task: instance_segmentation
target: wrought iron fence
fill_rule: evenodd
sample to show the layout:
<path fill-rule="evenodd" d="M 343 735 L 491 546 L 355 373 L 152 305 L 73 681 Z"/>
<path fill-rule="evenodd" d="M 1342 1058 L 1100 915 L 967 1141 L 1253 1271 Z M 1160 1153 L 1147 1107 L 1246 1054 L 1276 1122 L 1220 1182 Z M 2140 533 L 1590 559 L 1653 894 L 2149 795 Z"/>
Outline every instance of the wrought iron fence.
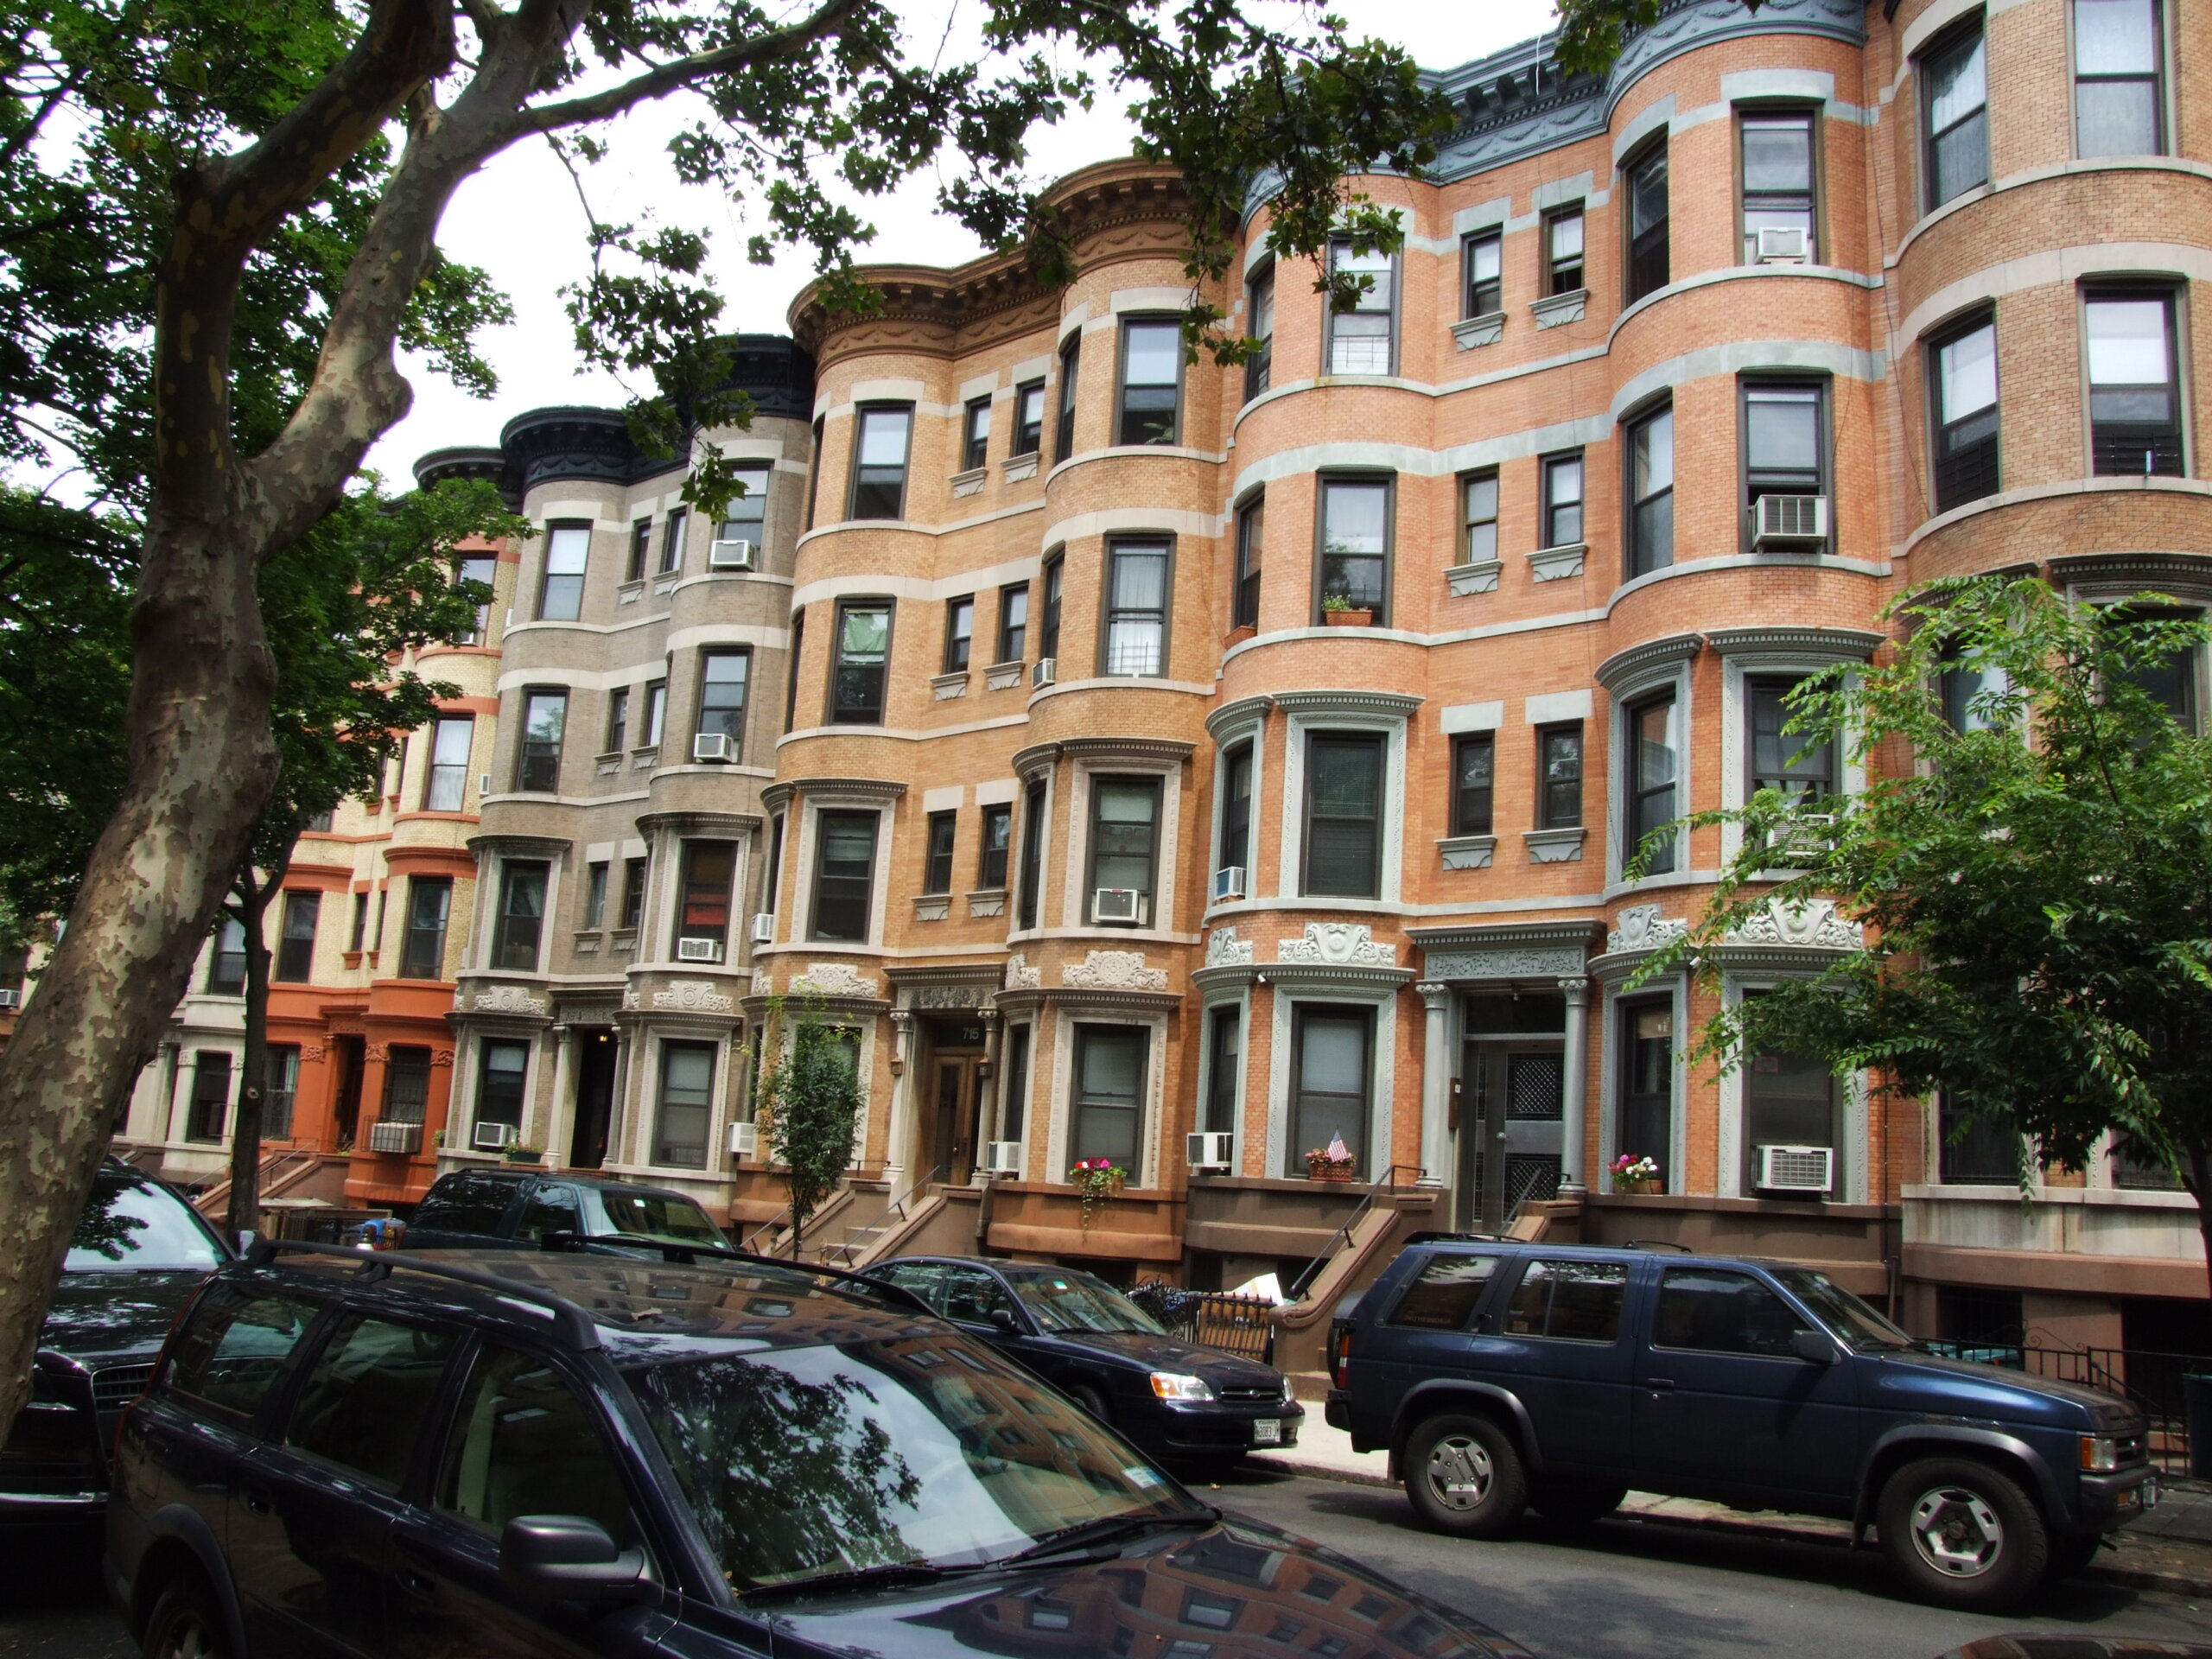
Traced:
<path fill-rule="evenodd" d="M 1274 1304 L 1263 1298 L 1188 1290 L 1155 1281 L 1141 1285 L 1130 1293 L 1130 1299 L 1160 1321 L 1171 1334 L 1191 1342 L 1272 1363 Z"/>
<path fill-rule="evenodd" d="M 2148 1449 L 2152 1462 L 2169 1474 L 2189 1473 L 2190 1441 L 2182 1381 L 2183 1374 L 2212 1370 L 2212 1357 L 2112 1348 L 2057 1349 L 2036 1345 L 1978 1343 L 1930 1339 L 1924 1345 L 1941 1355 L 2024 1370 L 2037 1376 L 2088 1386 L 2131 1401 L 2143 1410 L 2148 1421 Z"/>

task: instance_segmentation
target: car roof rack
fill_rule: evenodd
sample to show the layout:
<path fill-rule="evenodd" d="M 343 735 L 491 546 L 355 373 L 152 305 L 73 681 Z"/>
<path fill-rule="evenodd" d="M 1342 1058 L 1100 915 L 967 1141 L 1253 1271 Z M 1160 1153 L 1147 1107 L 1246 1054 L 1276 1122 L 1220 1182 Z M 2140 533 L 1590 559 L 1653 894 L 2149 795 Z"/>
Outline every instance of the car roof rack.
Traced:
<path fill-rule="evenodd" d="M 1406 1246 L 1437 1242 L 1520 1243 L 1503 1235 L 1448 1230 L 1420 1230 L 1408 1235 L 1402 1243 Z"/>
<path fill-rule="evenodd" d="M 357 1281 L 378 1283 L 401 1269 L 455 1281 L 542 1305 L 553 1313 L 556 1329 L 569 1346 L 580 1351 L 596 1351 L 601 1345 L 596 1319 L 582 1306 L 555 1292 L 506 1279 L 488 1272 L 423 1260 L 418 1254 L 389 1251 L 365 1252 L 356 1248 L 295 1240 L 258 1238 L 245 1255 L 248 1266 L 259 1268 L 272 1266 L 280 1252 L 333 1257 L 358 1262 Z"/>
<path fill-rule="evenodd" d="M 845 1268 L 777 1257 L 725 1246 L 693 1244 L 621 1232 L 584 1235 L 566 1229 L 548 1230 L 538 1237 L 541 1252 L 558 1254 L 585 1253 L 592 1244 L 613 1243 L 627 1247 L 658 1249 L 667 1262 L 682 1265 L 698 1265 L 698 1257 L 769 1267 L 789 1272 L 851 1282 L 864 1287 L 874 1296 L 899 1302 L 934 1319 L 937 1312 L 915 1292 Z"/>
<path fill-rule="evenodd" d="M 1692 1247 L 1673 1241 L 1630 1239 L 1624 1242 L 1623 1248 L 1641 1250 L 1674 1250 L 1687 1255 L 1695 1255 L 1700 1253 Z"/>

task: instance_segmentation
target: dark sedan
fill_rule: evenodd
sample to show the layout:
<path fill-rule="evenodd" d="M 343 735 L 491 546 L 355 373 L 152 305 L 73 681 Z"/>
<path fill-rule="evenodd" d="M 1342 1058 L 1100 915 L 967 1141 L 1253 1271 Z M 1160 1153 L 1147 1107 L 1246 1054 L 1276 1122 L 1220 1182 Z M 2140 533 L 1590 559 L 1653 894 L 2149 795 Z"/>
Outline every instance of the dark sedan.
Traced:
<path fill-rule="evenodd" d="M 15 1534 L 79 1531 L 88 1542 L 97 1541 L 109 1484 L 107 1454 L 120 1413 L 143 1391 L 171 1325 L 207 1274 L 232 1256 L 219 1236 L 177 1192 L 118 1162 L 103 1165 L 77 1227 L 39 1342 L 29 1399 L 0 1450 L 0 1531 Z"/>
<path fill-rule="evenodd" d="M 944 1317 L 1035 1371 L 1154 1456 L 1202 1469 L 1230 1466 L 1250 1450 L 1294 1446 L 1304 1414 L 1282 1373 L 1261 1362 L 1179 1340 L 1111 1286 L 1080 1270 L 969 1258 L 915 1256 L 878 1264 L 868 1275 L 916 1293 Z"/>

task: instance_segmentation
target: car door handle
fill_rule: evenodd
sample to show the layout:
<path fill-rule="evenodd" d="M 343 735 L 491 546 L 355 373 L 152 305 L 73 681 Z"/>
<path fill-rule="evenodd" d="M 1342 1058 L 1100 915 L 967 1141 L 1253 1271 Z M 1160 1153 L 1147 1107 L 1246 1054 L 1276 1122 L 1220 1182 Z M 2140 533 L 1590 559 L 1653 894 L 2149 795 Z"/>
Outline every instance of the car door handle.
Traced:
<path fill-rule="evenodd" d="M 1645 1388 L 1656 1392 L 1675 1391 L 1676 1385 L 1673 1378 L 1650 1377 L 1646 1380 Z"/>
<path fill-rule="evenodd" d="M 437 1592 L 437 1581 L 429 1573 L 403 1567 L 397 1575 L 398 1584 L 407 1593 L 422 1599 L 435 1599 Z"/>
<path fill-rule="evenodd" d="M 242 1501 L 249 1512 L 257 1516 L 266 1516 L 270 1512 L 271 1500 L 265 1492 L 254 1488 L 245 1488 L 241 1490 Z"/>

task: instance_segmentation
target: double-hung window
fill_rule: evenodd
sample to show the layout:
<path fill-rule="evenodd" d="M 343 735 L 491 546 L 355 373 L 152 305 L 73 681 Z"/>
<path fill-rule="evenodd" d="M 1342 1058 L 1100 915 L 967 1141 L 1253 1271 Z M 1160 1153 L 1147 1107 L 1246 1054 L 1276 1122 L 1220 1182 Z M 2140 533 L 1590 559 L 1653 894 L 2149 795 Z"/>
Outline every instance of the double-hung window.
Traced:
<path fill-rule="evenodd" d="M 880 815 L 874 811 L 824 811 L 817 817 L 815 889 L 809 937 L 822 941 L 865 942 L 868 935 L 872 903 L 872 875 Z"/>
<path fill-rule="evenodd" d="M 1166 671 L 1170 550 L 1165 542 L 1116 543 L 1109 548 L 1109 590 L 1102 672 L 1109 676 L 1159 676 Z"/>
<path fill-rule="evenodd" d="M 1626 169 L 1628 247 L 1626 300 L 1630 304 L 1668 284 L 1670 272 L 1669 157 L 1663 143 L 1637 159 Z"/>
<path fill-rule="evenodd" d="M 523 728 L 517 754 L 516 789 L 522 791 L 549 792 L 557 791 L 568 699 L 567 691 L 561 690 L 533 690 L 524 693 Z"/>
<path fill-rule="evenodd" d="M 1770 495 L 1805 497 L 1826 494 L 1825 385 L 1745 382 L 1742 390 L 1746 522 L 1752 524 L 1759 497 Z"/>
<path fill-rule="evenodd" d="M 1499 486 L 1495 469 L 1463 476 L 1459 481 L 1461 505 L 1460 556 L 1463 563 L 1485 563 L 1497 560 Z"/>
<path fill-rule="evenodd" d="M 1044 381 L 1027 382 L 1014 390 L 1015 416 L 1014 435 L 1008 458 L 1036 454 L 1040 448 L 1046 408 L 1046 390 Z"/>
<path fill-rule="evenodd" d="M 458 559 L 456 565 L 456 581 L 480 583 L 487 590 L 493 588 L 497 569 L 497 558 L 485 555 L 466 555 Z M 486 599 L 477 606 L 474 626 L 456 635 L 453 644 L 463 645 L 482 645 L 489 643 L 491 599 L 488 590 Z"/>
<path fill-rule="evenodd" d="M 895 520 L 903 518 L 912 419 L 912 405 L 867 406 L 858 410 L 849 517 L 855 520 Z"/>
<path fill-rule="evenodd" d="M 1247 336 L 1255 343 L 1252 355 L 1246 359 L 1244 396 L 1247 403 L 1265 392 L 1270 387 L 1274 302 L 1274 273 L 1271 264 L 1250 280 L 1248 289 L 1249 325 Z"/>
<path fill-rule="evenodd" d="M 625 860 L 619 919 L 620 929 L 633 931 L 641 925 L 647 885 L 650 861 L 645 856 L 634 856 Z"/>
<path fill-rule="evenodd" d="M 1539 764 L 1537 828 L 1542 830 L 1575 828 L 1582 824 L 1583 730 L 1580 721 L 1541 727 L 1536 735 Z"/>
<path fill-rule="evenodd" d="M 887 670 L 893 620 L 893 602 L 888 600 L 849 600 L 839 601 L 836 614 L 836 656 L 830 679 L 830 724 L 881 724 L 884 718 Z"/>
<path fill-rule="evenodd" d="M 1541 463 L 1541 503 L 1542 545 L 1547 548 L 1573 546 L 1584 540 L 1584 460 L 1580 451 L 1544 458 Z"/>
<path fill-rule="evenodd" d="M 709 959 L 717 959 L 728 941 L 730 906 L 736 867 L 735 843 L 720 841 L 688 841 L 683 845 L 682 883 L 676 931 L 681 959 L 683 942 L 694 942 L 715 948 Z"/>
<path fill-rule="evenodd" d="M 1201 1128 L 1211 1133 L 1234 1132 L 1236 1127 L 1237 1094 L 1242 1069 L 1243 1013 L 1233 1004 L 1213 1008 L 1209 1014 L 1208 1085 L 1205 1101 Z"/>
<path fill-rule="evenodd" d="M 1329 313 L 1329 372 L 1332 374 L 1390 374 L 1394 369 L 1395 261 L 1392 254 L 1378 250 L 1358 253 L 1348 241 L 1331 245 L 1332 273 L 1363 278 L 1367 284 L 1349 311 Z"/>
<path fill-rule="evenodd" d="M 1310 734 L 1306 760 L 1303 892 L 1310 895 L 1373 899 L 1380 896 L 1385 740 L 1379 734 L 1332 733 Z"/>
<path fill-rule="evenodd" d="M 1041 893 L 1045 843 L 1047 829 L 1046 819 L 1046 789 L 1042 781 L 1027 785 L 1024 794 L 1021 828 L 1023 840 L 1017 908 L 1017 925 L 1024 931 L 1037 927 Z"/>
<path fill-rule="evenodd" d="M 266 1050 L 266 1085 L 263 1104 L 261 1129 L 265 1139 L 288 1140 L 292 1135 L 301 1052 L 297 1044 L 270 1044 Z"/>
<path fill-rule="evenodd" d="M 1080 1024 L 1076 1027 L 1076 1096 L 1071 1149 L 1078 1161 L 1103 1158 L 1125 1171 L 1132 1185 L 1141 1181 L 1141 1128 L 1146 1079 L 1149 1033 L 1141 1027 Z"/>
<path fill-rule="evenodd" d="M 1259 615 L 1261 575 L 1264 550 L 1265 495 L 1254 499 L 1238 514 L 1232 626 L 1256 627 Z"/>
<path fill-rule="evenodd" d="M 1019 664 L 1026 659 L 1029 594 L 1029 583 L 1025 582 L 1008 585 L 1000 590 L 998 613 L 998 648 L 995 662 Z"/>
<path fill-rule="evenodd" d="M 740 758 L 749 677 L 750 653 L 742 650 L 709 650 L 702 652 L 696 731 L 699 735 L 718 734 L 725 738 L 727 757 L 733 760 Z"/>
<path fill-rule="evenodd" d="M 1989 1113 L 1976 1113 L 1955 1103 L 1948 1090 L 1937 1096 L 1936 1111 L 1939 1141 L 1937 1177 L 1945 1185 L 2016 1185 L 2021 1179 L 2023 1140 L 2006 1121 Z"/>
<path fill-rule="evenodd" d="M 491 966 L 499 969 L 533 972 L 537 969 L 550 865 L 540 861 L 511 861 L 503 864 Z"/>
<path fill-rule="evenodd" d="M 1670 1162 L 1674 1071 L 1671 1007 L 1667 1002 L 1640 1001 L 1620 1004 L 1620 1086 L 1614 1136 L 1615 1154 L 1650 1159 L 1660 1169 L 1663 1191 Z"/>
<path fill-rule="evenodd" d="M 1775 789 L 1791 806 L 1802 806 L 1837 791 L 1834 746 L 1827 741 L 1812 741 L 1807 734 L 1784 733 L 1794 711 L 1789 697 L 1804 681 L 1792 677 L 1752 677 L 1745 681 L 1747 746 L 1745 774 L 1747 798 L 1763 789 Z"/>
<path fill-rule="evenodd" d="M 1468 237 L 1463 243 L 1464 284 L 1463 315 L 1469 319 L 1491 315 L 1502 310 L 1502 230 L 1493 229 Z"/>
<path fill-rule="evenodd" d="M 1243 743 L 1228 751 L 1222 759 L 1220 790 L 1222 810 L 1218 863 L 1221 868 L 1243 867 L 1247 872 L 1246 885 L 1249 891 L 1250 880 L 1254 749 L 1250 743 Z"/>
<path fill-rule="evenodd" d="M 1980 661 L 1955 641 L 1945 647 L 1940 658 L 1938 690 L 1944 720 L 1958 734 L 2000 728 L 2001 724 L 1984 696 L 2001 696 L 2008 688 L 2009 680 L 2002 667 Z"/>
<path fill-rule="evenodd" d="M 1760 1148 L 1770 1146 L 1807 1146 L 1829 1148 L 1831 1176 L 1836 1165 L 1833 1153 L 1840 1140 L 1838 1081 L 1821 1061 L 1810 1056 L 1786 1051 L 1770 1051 L 1753 1055 L 1744 1068 L 1745 1161 L 1742 1176 L 1743 1191 L 1755 1191 L 1760 1176 Z"/>
<path fill-rule="evenodd" d="M 229 1103 L 233 1058 L 226 1050 L 199 1049 L 194 1056 L 194 1078 L 186 1138 L 196 1141 L 219 1141 L 222 1135 Z"/>
<path fill-rule="evenodd" d="M 2177 724 L 2192 734 L 2198 729 L 2198 684 L 2201 653 L 2194 645 L 2185 645 L 2176 652 L 2139 660 L 2131 667 L 2117 671 L 2115 676 L 2133 684 L 2165 710 Z M 2171 621 L 2196 619 L 2191 613 L 2127 607 L 2106 612 L 2106 618 L 2113 623 Z"/>
<path fill-rule="evenodd" d="M 794 727 L 803 658 L 805 626 L 805 612 L 804 607 L 797 607 L 791 613 L 790 639 L 786 664 L 786 701 L 782 729 L 788 734 Z"/>
<path fill-rule="evenodd" d="M 1671 404 L 1643 416 L 1628 427 L 1627 481 L 1629 503 L 1628 576 L 1640 576 L 1672 564 L 1674 517 L 1674 423 Z"/>
<path fill-rule="evenodd" d="M 1012 807 L 1008 803 L 983 806 L 981 815 L 981 835 L 978 870 L 978 887 L 986 891 L 1002 891 L 1007 884 L 1012 830 Z"/>
<path fill-rule="evenodd" d="M 949 894 L 951 888 L 957 836 L 957 814 L 950 810 L 929 814 L 926 822 L 926 847 L 921 893 L 931 895 Z"/>
<path fill-rule="evenodd" d="M 1997 353 L 1993 318 L 1986 313 L 1931 342 L 1929 353 L 1934 457 L 1933 472 L 1936 511 L 1940 512 L 1996 493 L 2000 486 Z"/>
<path fill-rule="evenodd" d="M 1671 692 L 1630 706 L 1626 714 L 1628 788 L 1623 830 L 1624 861 L 1635 859 L 1643 849 L 1646 836 L 1675 823 L 1679 816 L 1676 802 L 1680 756 L 1676 700 Z M 1669 834 L 1651 847 L 1645 874 L 1667 874 L 1675 868 L 1675 836 Z"/>
<path fill-rule="evenodd" d="M 435 723 L 423 803 L 424 810 L 460 812 L 464 807 L 467 775 L 474 733 L 474 717 L 442 715 Z"/>
<path fill-rule="evenodd" d="M 1093 777 L 1090 785 L 1090 860 L 1091 897 L 1088 921 L 1146 925 L 1153 924 L 1161 785 L 1156 778 Z"/>
<path fill-rule="evenodd" d="M 644 709 L 639 739 L 642 747 L 657 748 L 663 741 L 667 699 L 667 683 L 665 678 L 647 682 L 644 689 Z"/>
<path fill-rule="evenodd" d="M 545 562 L 538 613 L 542 620 L 575 620 L 580 616 L 591 532 L 588 524 L 558 524 L 547 525 Z"/>
<path fill-rule="evenodd" d="M 1809 111 L 1744 113 L 1739 122 L 1744 262 L 1750 264 L 1773 257 L 1817 262 L 1814 118 Z"/>
<path fill-rule="evenodd" d="M 1368 611 L 1377 626 L 1386 624 L 1389 587 L 1391 486 L 1388 480 L 1378 478 L 1324 478 L 1321 484 L 1319 608 Z"/>
<path fill-rule="evenodd" d="M 1293 1125 L 1285 1149 L 1285 1174 L 1294 1178 L 1306 1174 L 1306 1154 L 1326 1149 L 1339 1137 L 1357 1160 L 1363 1161 L 1369 1141 L 1374 1015 L 1371 1009 L 1301 1003 L 1296 1006 L 1294 1025 Z"/>
<path fill-rule="evenodd" d="M 660 1088 L 654 1137 L 653 1162 L 666 1166 L 702 1168 L 707 1165 L 709 1126 L 712 1115 L 715 1050 L 711 1044 L 691 1042 L 664 1042 L 661 1046 Z"/>
<path fill-rule="evenodd" d="M 453 887 L 451 877 L 410 877 L 406 932 L 400 976 L 408 979 L 436 980 L 442 978 Z"/>
<path fill-rule="evenodd" d="M 745 541 L 753 548 L 753 563 L 758 566 L 764 538 L 770 471 L 766 465 L 740 467 L 734 470 L 734 478 L 743 487 L 744 493 L 731 501 L 721 524 L 716 539 L 726 541 Z"/>
<path fill-rule="evenodd" d="M 992 416 L 992 400 L 988 396 L 970 400 L 965 407 L 963 426 L 963 470 L 972 470 L 982 467 L 987 461 Z"/>
<path fill-rule="evenodd" d="M 2084 296 L 2094 472 L 2100 476 L 2181 475 L 2183 469 L 2172 300 L 2171 292 L 2124 289 L 2089 292 Z"/>
<path fill-rule="evenodd" d="M 604 926 L 610 873 L 610 861 L 603 860 L 591 861 L 588 866 L 582 926 L 586 931 L 597 931 Z"/>
<path fill-rule="evenodd" d="M 1986 61 L 1982 20 L 1978 16 L 1961 32 L 1948 36 L 1921 57 L 1918 73 L 1923 101 L 1924 209 L 1929 212 L 1967 191 L 1986 183 L 1989 176 Z"/>
<path fill-rule="evenodd" d="M 970 665 L 975 620 L 975 597 L 970 594 L 947 601 L 943 671 L 946 674 L 964 673 Z"/>
<path fill-rule="evenodd" d="M 2163 154 L 2162 21 L 2160 0 L 2073 0 L 2076 153 L 2082 157 Z"/>
<path fill-rule="evenodd" d="M 1452 747 L 1452 833 L 1456 836 L 1486 836 L 1492 832 L 1496 750 L 1493 734 L 1478 733 L 1455 737 Z"/>
<path fill-rule="evenodd" d="M 632 692 L 628 686 L 616 687 L 609 692 L 603 753 L 619 754 L 626 745 L 628 731 L 628 721 Z"/>
<path fill-rule="evenodd" d="M 658 574 L 669 574 L 679 571 L 683 566 L 689 518 L 688 510 L 677 506 L 671 510 L 665 522 L 662 552 Z"/>
<path fill-rule="evenodd" d="M 431 1051 L 425 1046 L 394 1044 L 389 1051 L 382 1117 L 389 1122 L 420 1124 L 425 1122 L 429 1081 Z"/>
<path fill-rule="evenodd" d="M 1544 223 L 1545 295 L 1554 296 L 1573 293 L 1584 288 L 1585 225 L 1583 207 L 1580 202 L 1550 213 Z"/>
<path fill-rule="evenodd" d="M 488 1039 L 481 1040 L 474 1121 L 477 1125 L 499 1124 L 518 1131 L 522 1123 L 529 1044 L 511 1039 Z"/>
<path fill-rule="evenodd" d="M 1071 334 L 1059 354 L 1059 385 L 1056 425 L 1055 462 L 1065 461 L 1074 453 L 1075 427 L 1080 359 L 1081 336 L 1079 330 Z"/>
<path fill-rule="evenodd" d="M 245 991 L 246 980 L 246 949 L 244 926 L 235 918 L 226 914 L 218 924 L 210 957 L 207 992 L 215 995 L 239 995 Z"/>
<path fill-rule="evenodd" d="M 1122 377 L 1116 441 L 1121 445 L 1173 444 L 1178 441 L 1183 352 L 1180 322 L 1168 320 L 1130 320 L 1122 327 Z"/>
<path fill-rule="evenodd" d="M 308 982 L 312 976 L 315 940 L 321 895 L 319 892 L 286 892 L 280 936 L 271 976 L 276 981 L 297 982 Z"/>
<path fill-rule="evenodd" d="M 1003 1073 L 999 1136 L 1004 1141 L 1020 1143 L 1024 1133 L 1030 1073 L 1031 1024 L 1026 1022 L 1012 1026 L 1007 1033 L 1007 1059 Z"/>
<path fill-rule="evenodd" d="M 633 521 L 625 575 L 626 583 L 641 582 L 646 575 L 652 537 L 652 521 L 649 517 Z"/>
<path fill-rule="evenodd" d="M 1043 599 L 1039 644 L 1040 658 L 1056 658 L 1059 652 L 1065 576 L 1065 558 L 1056 556 L 1046 561 L 1042 568 Z"/>

